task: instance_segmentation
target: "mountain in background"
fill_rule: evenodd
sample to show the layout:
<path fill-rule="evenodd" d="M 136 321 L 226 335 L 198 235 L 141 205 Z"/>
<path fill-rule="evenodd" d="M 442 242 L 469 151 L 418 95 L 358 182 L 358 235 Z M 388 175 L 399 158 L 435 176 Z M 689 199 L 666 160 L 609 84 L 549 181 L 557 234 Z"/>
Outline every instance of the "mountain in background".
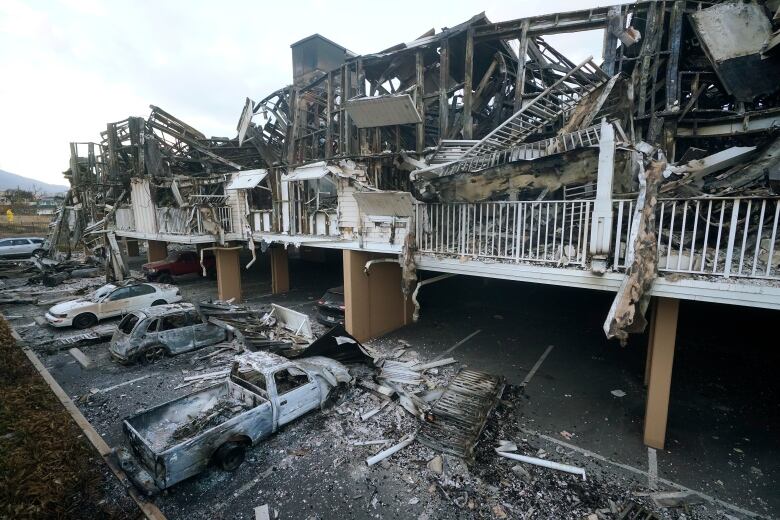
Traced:
<path fill-rule="evenodd" d="M 47 194 L 52 195 L 66 192 L 69 188 L 65 185 L 59 185 L 46 183 L 38 180 L 28 178 L 2 170 L 0 170 L 0 191 L 3 191 L 17 188 L 28 191 L 34 191 L 40 194 Z"/>

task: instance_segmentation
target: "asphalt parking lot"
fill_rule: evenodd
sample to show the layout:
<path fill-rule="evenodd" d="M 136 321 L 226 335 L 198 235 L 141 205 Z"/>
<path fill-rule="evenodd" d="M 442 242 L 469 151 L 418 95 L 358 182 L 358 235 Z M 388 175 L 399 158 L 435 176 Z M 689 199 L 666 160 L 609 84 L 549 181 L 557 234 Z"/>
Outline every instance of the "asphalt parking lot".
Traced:
<path fill-rule="evenodd" d="M 387 437 L 395 440 L 414 425 L 401 411 L 389 411 L 368 424 L 353 421 L 354 412 L 372 406 L 366 392 L 353 388 L 337 408 L 311 414 L 291 424 L 253 450 L 236 473 L 227 473 L 214 469 L 179 484 L 154 500 L 168 518 L 254 518 L 253 508 L 267 503 L 284 518 L 450 518 L 498 515 L 496 505 L 518 519 L 535 505 L 524 501 L 517 474 L 491 454 L 487 444 L 509 434 L 519 436 L 529 449 L 541 450 L 587 468 L 595 477 L 589 487 L 573 492 L 576 480 L 535 471 L 549 495 L 611 493 L 615 502 L 648 489 L 648 449 L 641 443 L 644 408 L 643 377 L 646 337 L 638 336 L 625 348 L 604 339 L 600 323 L 611 300 L 608 294 L 471 278 L 453 278 L 423 288 L 421 320 L 370 343 L 387 350 L 405 344 L 422 359 L 431 359 L 470 335 L 468 340 L 449 353 L 465 366 L 504 375 L 513 386 L 522 383 L 545 351 L 547 355 L 521 394 L 515 396 L 485 431 L 486 450 L 476 459 L 481 468 L 467 468 L 448 456 L 444 476 L 431 475 L 426 466 L 434 452 L 415 444 L 379 466 L 368 468 L 363 462 L 377 447 L 353 445 L 352 441 Z M 772 518 L 780 514 L 778 432 L 780 425 L 778 380 L 771 371 L 779 355 L 749 325 L 773 318 L 773 313 L 747 310 L 685 302 L 682 307 L 666 449 L 657 453 L 659 488 L 668 480 L 728 503 L 692 509 L 690 518 L 748 517 L 746 511 Z M 229 355 L 201 359 L 212 347 L 147 365 L 121 366 L 110 360 L 105 342 L 80 347 L 95 363 L 85 371 L 66 350 L 38 353 L 45 365 L 110 446 L 122 445 L 121 418 L 192 391 L 192 386 L 182 386 L 187 376 L 229 364 Z M 263 259 L 242 275 L 244 296 L 250 305 L 277 303 L 314 316 L 315 301 L 327 288 L 341 284 L 340 263 L 291 262 L 291 292 L 280 296 L 271 295 L 267 263 Z M 24 316 L 10 321 L 28 339 L 55 332 L 28 323 L 32 315 L 46 310 L 24 305 L 5 306 L 2 313 Z M 216 282 L 191 276 L 177 281 L 186 300 L 197 301 L 216 297 Z M 532 510 L 533 518 L 569 517 L 578 509 L 564 510 L 551 497 L 546 510 Z M 452 496 L 453 489 L 468 495 L 462 504 Z M 507 493 L 522 502 L 492 500 Z"/>

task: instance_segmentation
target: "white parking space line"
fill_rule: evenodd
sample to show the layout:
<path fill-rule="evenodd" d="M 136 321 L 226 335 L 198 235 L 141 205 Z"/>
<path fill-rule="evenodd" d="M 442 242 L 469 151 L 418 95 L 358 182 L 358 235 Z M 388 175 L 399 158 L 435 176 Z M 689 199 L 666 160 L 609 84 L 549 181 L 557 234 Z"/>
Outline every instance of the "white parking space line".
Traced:
<path fill-rule="evenodd" d="M 657 457 L 657 453 L 654 448 L 648 447 L 648 487 L 652 490 L 656 490 L 658 486 L 658 474 Z"/>
<path fill-rule="evenodd" d="M 601 461 L 644 477 L 649 480 L 650 476 L 648 472 L 632 466 L 614 461 L 594 452 L 557 439 L 553 437 L 525 428 L 520 427 L 520 431 L 528 435 L 535 436 L 568 449 L 579 453 L 587 457 Z M 704 500 L 711 503 L 716 504 L 746 516 L 757 518 L 763 517 L 763 516 L 751 511 L 732 504 L 666 479 L 662 478 L 657 478 L 657 482 L 677 490 L 696 494 Z"/>
<path fill-rule="evenodd" d="M 481 329 L 479 329 L 474 332 L 461 340 L 454 345 L 437 356 L 430 361 L 437 361 L 457 348 L 481 332 Z"/>
<path fill-rule="evenodd" d="M 258 477 L 248 482 L 239 488 L 231 494 L 228 500 L 215 505 L 212 511 L 219 511 L 225 508 L 228 504 L 228 502 L 234 500 L 248 491 L 260 482 L 269 476 L 273 470 L 273 466 L 265 471 Z"/>
<path fill-rule="evenodd" d="M 550 352 L 554 348 L 554 344 L 547 347 L 547 348 L 537 361 L 520 385 L 523 389 L 528 384 Z"/>
<path fill-rule="evenodd" d="M 127 381 L 108 387 L 103 389 L 99 389 L 97 393 L 105 393 L 124 386 L 143 380 L 152 376 L 157 375 L 156 373 L 152 373 L 154 374 L 149 374 Z"/>

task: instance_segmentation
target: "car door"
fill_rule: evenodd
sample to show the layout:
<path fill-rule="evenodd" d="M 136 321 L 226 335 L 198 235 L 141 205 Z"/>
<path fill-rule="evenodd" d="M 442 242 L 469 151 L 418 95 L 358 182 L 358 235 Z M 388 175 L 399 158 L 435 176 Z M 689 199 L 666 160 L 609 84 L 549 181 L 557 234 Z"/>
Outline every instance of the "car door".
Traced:
<path fill-rule="evenodd" d="M 29 240 L 25 239 L 12 239 L 12 246 L 11 248 L 13 256 L 24 256 L 29 255 L 32 251 L 30 248 L 30 244 Z"/>
<path fill-rule="evenodd" d="M 133 292 L 133 287 L 119 287 L 101 301 L 98 306 L 99 312 L 99 318 L 104 318 L 121 315 L 127 312 Z"/>
<path fill-rule="evenodd" d="M 306 372 L 296 367 L 287 367 L 274 372 L 273 377 L 277 395 L 279 411 L 278 418 L 278 426 L 282 426 L 315 408 L 319 405 L 319 387 Z"/>
<path fill-rule="evenodd" d="M 150 307 L 157 298 L 156 289 L 151 285 L 142 283 L 131 287 L 131 293 L 129 305 L 129 310 L 138 310 Z"/>
<path fill-rule="evenodd" d="M 186 312 L 177 312 L 162 317 L 157 335 L 158 341 L 172 354 L 176 354 L 188 351 L 193 349 L 193 323 L 188 316 Z"/>
<path fill-rule="evenodd" d="M 13 243 L 12 239 L 5 239 L 0 241 L 0 256 L 11 256 L 13 253 Z"/>
<path fill-rule="evenodd" d="M 217 343 L 226 339 L 226 334 L 225 329 L 211 323 L 203 323 L 202 321 L 195 311 L 188 311 L 188 314 L 195 325 L 192 326 L 194 344 L 196 348 Z"/>
<path fill-rule="evenodd" d="M 31 255 L 36 246 L 30 239 L 17 239 L 18 245 L 18 250 L 19 254 L 24 256 Z"/>

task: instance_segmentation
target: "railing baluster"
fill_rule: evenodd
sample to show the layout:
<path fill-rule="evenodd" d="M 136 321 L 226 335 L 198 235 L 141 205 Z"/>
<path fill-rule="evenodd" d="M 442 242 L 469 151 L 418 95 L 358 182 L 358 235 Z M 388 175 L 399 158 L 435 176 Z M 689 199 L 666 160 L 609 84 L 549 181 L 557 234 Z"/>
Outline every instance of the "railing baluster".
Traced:
<path fill-rule="evenodd" d="M 538 222 L 537 227 L 536 250 L 536 260 L 540 260 L 541 244 L 541 227 L 542 221 L 541 222 L 542 209 L 542 204 L 537 202 L 538 211 L 537 212 L 537 220 Z"/>
<path fill-rule="evenodd" d="M 683 217 L 681 225 L 681 230 L 680 245 L 678 251 L 678 260 L 676 270 L 680 271 L 683 254 L 683 251 L 685 235 L 685 228 L 687 217 L 688 201 L 686 200 L 683 206 Z"/>
<path fill-rule="evenodd" d="M 707 216 L 705 223 L 705 232 L 703 244 L 702 255 L 702 259 L 700 268 L 700 272 L 704 272 L 708 244 L 709 228 L 710 230 L 711 220 L 712 200 L 710 200 L 708 204 Z"/>
<path fill-rule="evenodd" d="M 585 205 L 585 226 L 583 234 L 583 238 L 582 257 L 581 265 L 585 266 L 587 260 L 588 248 L 589 232 L 589 228 L 591 220 L 590 216 L 591 212 L 591 202 L 586 200 Z"/>
<path fill-rule="evenodd" d="M 496 237 L 496 211 L 497 203 L 491 203 L 492 209 L 492 227 L 493 231 L 490 233 L 491 243 L 489 256 L 496 256 L 497 252 L 495 247 Z"/>
<path fill-rule="evenodd" d="M 560 242 L 561 254 L 556 261 L 560 261 L 563 257 L 565 253 L 565 248 L 564 241 L 565 243 L 566 221 L 566 212 L 568 203 L 563 201 L 562 208 L 563 208 L 562 213 L 562 221 Z"/>
<path fill-rule="evenodd" d="M 569 231 L 569 251 L 567 251 L 567 258 L 572 259 L 569 257 L 569 253 L 573 248 L 572 242 L 573 240 L 573 236 L 574 222 L 576 202 L 571 202 L 571 213 Z"/>
<path fill-rule="evenodd" d="M 579 219 L 577 239 L 577 262 L 581 262 L 582 240 L 583 224 L 584 214 L 583 203 L 579 202 Z"/>
<path fill-rule="evenodd" d="M 773 264 L 773 258 L 775 246 L 776 235 L 778 226 L 778 222 L 780 219 L 780 200 L 775 199 L 775 204 L 776 207 L 774 215 L 769 252 L 767 259 L 767 263 L 766 276 L 770 276 L 770 271 Z"/>
<path fill-rule="evenodd" d="M 442 248 L 445 253 L 449 252 L 450 229 L 449 222 L 449 216 L 450 204 L 442 205 L 442 215 L 443 225 L 442 229 L 443 237 L 443 246 Z"/>
<path fill-rule="evenodd" d="M 459 234 L 460 229 L 458 223 L 458 211 L 459 207 L 456 203 L 450 206 L 451 222 L 451 227 L 450 250 L 453 254 L 459 252 L 460 232 Z"/>
<path fill-rule="evenodd" d="M 618 203 L 618 212 L 616 226 L 616 231 L 614 248 L 613 257 L 613 270 L 617 270 L 620 266 L 620 248 L 622 228 L 623 210 L 624 201 L 620 200 Z"/>
<path fill-rule="evenodd" d="M 512 206 L 516 207 L 516 204 L 506 205 L 506 215 L 507 213 L 505 231 L 504 253 L 504 257 L 508 258 L 512 256 L 509 248 L 510 244 L 509 238 L 511 233 L 510 232 L 510 223 L 511 219 L 510 215 L 512 210 Z"/>
<path fill-rule="evenodd" d="M 716 242 L 715 253 L 713 265 L 713 274 L 717 273 L 717 265 L 718 259 L 720 252 L 720 245 L 722 234 L 723 224 L 725 212 L 725 206 L 726 202 L 724 199 L 721 203 L 721 208 L 719 220 L 718 231 Z"/>
<path fill-rule="evenodd" d="M 520 243 L 520 258 L 525 258 L 525 247 L 526 225 L 527 211 L 528 207 L 526 202 L 522 202 L 520 207 L 521 211 L 521 216 L 522 220 L 521 227 L 521 233 L 522 235 Z"/>
<path fill-rule="evenodd" d="M 737 231 L 738 215 L 739 213 L 740 199 L 738 198 L 733 200 L 731 222 L 728 239 L 724 269 L 724 277 L 729 278 L 731 271 L 733 256 L 733 250 Z"/>
<path fill-rule="evenodd" d="M 697 227 L 698 223 L 700 205 L 700 201 L 696 200 L 696 205 L 693 230 L 692 234 L 691 253 L 691 257 L 689 262 L 688 271 L 692 271 L 694 262 L 696 242 Z"/>
<path fill-rule="evenodd" d="M 435 204 L 432 209 L 432 218 L 431 222 L 432 230 L 432 249 L 435 253 L 439 253 L 439 244 L 440 240 L 439 236 L 440 230 L 439 231 L 440 225 L 439 218 L 440 204 Z"/>
<path fill-rule="evenodd" d="M 528 260 L 533 258 L 534 236 L 535 232 L 534 225 L 534 220 L 535 206 L 533 202 L 529 202 L 530 213 L 529 226 L 529 237 L 527 255 Z"/>
<path fill-rule="evenodd" d="M 520 241 L 519 237 L 520 231 L 520 215 L 522 212 L 522 207 L 521 203 L 516 202 L 514 205 L 514 222 L 513 245 L 513 255 L 516 262 L 518 261 L 520 252 Z"/>
<path fill-rule="evenodd" d="M 752 204 L 752 199 L 749 199 L 746 213 L 744 223 L 744 231 L 742 241 L 739 264 L 738 275 L 742 274 L 745 253 L 747 245 L 747 238 L 749 227 L 749 223 L 751 214 Z"/>
<path fill-rule="evenodd" d="M 477 233 L 477 206 L 472 203 L 471 206 L 473 210 L 473 219 L 474 219 L 472 227 L 472 234 L 471 249 L 472 255 L 478 255 L 478 248 L 476 247 Z"/>
<path fill-rule="evenodd" d="M 558 201 L 553 203 L 549 203 L 554 205 L 554 219 L 553 224 L 552 247 L 552 256 L 547 259 L 555 261 L 555 256 L 557 232 L 558 205 Z"/>
<path fill-rule="evenodd" d="M 666 258 L 665 269 L 669 269 L 670 256 L 672 248 L 672 240 L 674 228 L 674 224 L 676 211 L 676 200 L 672 206 L 670 223 L 669 234 L 669 238 L 667 246 L 667 254 Z"/>
<path fill-rule="evenodd" d="M 446 208 L 446 204 L 440 204 L 439 209 L 438 215 L 439 229 L 439 238 L 438 236 L 439 243 L 438 248 L 441 253 L 446 253 L 446 236 L 445 236 L 447 229 L 445 212 Z"/>
<path fill-rule="evenodd" d="M 766 205 L 766 200 L 763 200 L 761 206 L 760 216 L 758 228 L 756 236 L 756 240 L 752 271 L 751 272 L 751 276 L 755 276 L 758 261 L 758 257 L 760 248 L 761 236 L 762 231 Z"/>
<path fill-rule="evenodd" d="M 660 249 L 664 218 L 665 214 L 665 202 L 662 202 L 660 212 L 659 223 L 657 231 L 658 235 L 657 240 L 657 255 L 660 255 Z"/>
<path fill-rule="evenodd" d="M 549 226 L 549 214 L 550 204 L 548 201 L 547 203 L 543 203 L 546 208 L 545 225 L 545 230 L 544 251 L 542 259 L 545 260 L 548 258 L 548 248 Z"/>

